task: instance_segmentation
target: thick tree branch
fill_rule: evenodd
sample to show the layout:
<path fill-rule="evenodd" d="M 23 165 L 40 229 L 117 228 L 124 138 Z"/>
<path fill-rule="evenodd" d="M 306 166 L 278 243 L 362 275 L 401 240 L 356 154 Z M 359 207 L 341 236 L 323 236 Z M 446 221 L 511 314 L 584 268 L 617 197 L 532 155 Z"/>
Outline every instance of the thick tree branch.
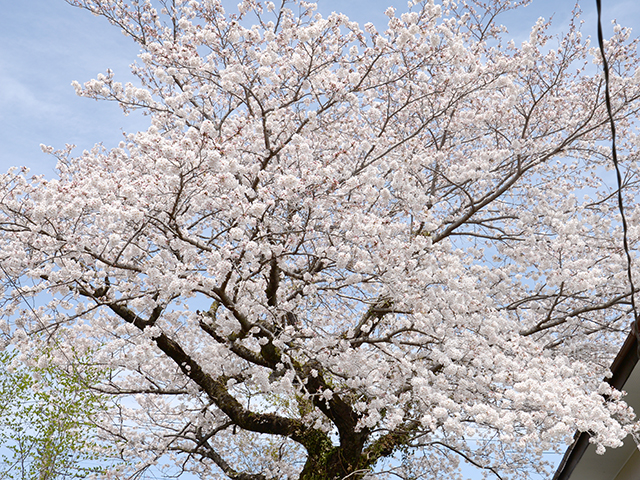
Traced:
<path fill-rule="evenodd" d="M 202 389 L 215 404 L 237 425 L 243 429 L 259 433 L 266 433 L 286 436 L 306 446 L 305 434 L 308 429 L 302 422 L 272 414 L 260 414 L 245 409 L 228 391 L 225 384 L 205 373 L 199 364 L 188 355 L 176 341 L 162 333 L 153 339 L 160 350 L 175 362 L 182 372 Z M 127 309 L 117 304 L 110 304 L 109 308 L 124 320 L 142 330 L 153 323 L 149 320 L 144 320 Z"/>

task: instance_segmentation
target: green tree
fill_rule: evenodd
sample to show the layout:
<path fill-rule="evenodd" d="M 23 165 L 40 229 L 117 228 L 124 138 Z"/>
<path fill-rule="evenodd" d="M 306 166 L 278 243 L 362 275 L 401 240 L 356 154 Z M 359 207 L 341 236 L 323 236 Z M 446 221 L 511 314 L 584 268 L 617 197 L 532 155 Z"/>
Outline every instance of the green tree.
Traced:
<path fill-rule="evenodd" d="M 44 352 L 41 363 L 29 366 L 20 361 L 16 352 L 0 352 L 0 444 L 5 446 L 0 457 L 0 479 L 41 480 L 84 478 L 100 470 L 98 459 L 103 447 L 95 441 L 95 428 L 90 419 L 104 406 L 103 399 L 85 386 L 87 381 L 95 380 L 99 375 L 97 371 L 77 373 L 64 371 L 58 367 L 49 363 L 49 354 Z"/>

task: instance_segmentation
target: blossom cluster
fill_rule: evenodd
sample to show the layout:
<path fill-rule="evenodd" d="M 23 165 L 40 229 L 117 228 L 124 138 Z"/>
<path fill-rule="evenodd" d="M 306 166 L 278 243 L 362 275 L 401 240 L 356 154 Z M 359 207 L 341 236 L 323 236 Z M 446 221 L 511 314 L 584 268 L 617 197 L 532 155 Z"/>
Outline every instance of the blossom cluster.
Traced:
<path fill-rule="evenodd" d="M 163 458 L 206 478 L 312 478 L 313 468 L 334 479 L 352 475 L 450 478 L 462 458 L 505 479 L 537 470 L 542 452 L 570 440 L 575 431 L 589 431 L 600 448 L 617 447 L 633 429 L 633 411 L 601 380 L 631 317 L 617 207 L 601 175 L 610 162 L 603 142 L 609 138 L 599 76 L 585 73 L 593 53 L 575 21 L 559 39 L 548 34 L 549 23 L 540 19 L 523 45 L 506 44 L 502 27 L 487 20 L 510 8 L 510 1 L 491 1 L 485 13 L 451 2 L 416 1 L 404 15 L 388 9 L 388 29 L 381 33 L 370 23 L 361 28 L 341 13 L 322 18 L 310 3 L 294 2 L 295 8 L 242 0 L 237 14 L 228 14 L 218 0 L 125 3 L 119 0 L 68 0 L 113 22 L 140 44 L 139 86 L 119 84 L 111 71 L 75 88 L 81 96 L 117 101 L 125 110 L 141 109 L 150 115 L 150 126 L 109 151 L 99 146 L 74 158 L 70 151 L 58 151 L 58 179 L 29 178 L 24 171 L 10 170 L 0 181 L 0 262 L 3 278 L 5 334 L 26 357 L 55 337 L 52 361 L 64 365 L 81 354 L 110 373 L 97 388 L 114 396 L 113 408 L 100 418 L 103 439 L 115 442 L 134 468 L 147 468 Z M 639 188 L 634 130 L 640 93 L 635 48 L 626 29 L 617 29 L 609 44 L 615 120 L 624 139 L 625 195 L 634 199 Z M 631 225 L 640 222 L 640 208 L 628 211 Z M 640 231 L 632 228 L 629 242 L 636 249 Z"/>

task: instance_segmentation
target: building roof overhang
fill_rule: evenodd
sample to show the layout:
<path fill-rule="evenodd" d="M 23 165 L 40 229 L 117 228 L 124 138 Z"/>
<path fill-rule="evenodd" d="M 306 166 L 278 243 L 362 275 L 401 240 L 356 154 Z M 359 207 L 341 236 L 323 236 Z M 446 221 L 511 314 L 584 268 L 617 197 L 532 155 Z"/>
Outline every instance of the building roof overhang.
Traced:
<path fill-rule="evenodd" d="M 635 442 L 628 438 L 624 446 L 618 449 L 608 449 L 605 455 L 596 455 L 594 445 L 589 443 L 590 436 L 588 432 L 577 433 L 574 441 L 567 450 L 552 480 L 569 480 L 574 472 L 579 473 L 579 480 L 589 480 L 589 476 L 594 479 L 614 478 L 619 470 L 636 450 Z M 622 347 L 612 364 L 611 369 L 612 376 L 604 380 L 617 390 L 622 390 L 629 379 L 631 380 L 625 389 L 627 393 L 625 401 L 637 411 L 640 411 L 640 368 L 635 370 L 639 357 L 639 345 L 634 324 Z M 599 472 L 610 472 L 612 476 L 608 477 L 601 476 Z"/>

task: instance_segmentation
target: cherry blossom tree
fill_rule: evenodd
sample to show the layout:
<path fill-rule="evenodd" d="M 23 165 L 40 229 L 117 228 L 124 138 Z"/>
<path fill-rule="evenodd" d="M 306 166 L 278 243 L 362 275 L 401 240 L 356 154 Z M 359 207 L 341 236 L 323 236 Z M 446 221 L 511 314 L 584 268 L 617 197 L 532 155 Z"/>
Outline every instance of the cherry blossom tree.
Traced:
<path fill-rule="evenodd" d="M 263 479 L 453 478 L 461 461 L 497 478 L 524 478 L 529 471 L 544 471 L 540 453 L 569 440 L 575 431 L 589 431 L 601 452 L 634 431 L 633 413 L 602 378 L 633 317 L 615 193 L 605 182 L 610 166 L 609 135 L 599 54 L 581 34 L 579 12 L 562 36 L 550 35 L 548 22 L 540 18 L 523 44 L 516 45 L 499 22 L 501 12 L 522 6 L 502 0 L 466 3 L 417 1 L 401 16 L 390 7 L 387 31 L 359 25 L 336 12 L 325 19 L 303 0 L 278 5 L 242 0 L 235 14 L 226 13 L 219 0 L 66 0 L 112 22 L 140 45 L 139 86 L 119 83 L 111 71 L 75 88 L 80 96 L 118 102 L 125 111 L 142 110 L 150 116 L 149 130 L 133 134 L 111 151 L 99 146 L 78 156 L 44 147 L 59 158 L 57 179 L 33 178 L 17 168 L 2 176 L 0 200 L 0 263 L 3 281 L 3 333 L 27 362 L 56 335 L 50 361 L 62 368 L 104 370 L 105 376 L 91 387 L 113 399 L 108 412 L 97 417 L 101 440 L 115 445 L 124 461 L 114 476 L 131 479 L 153 465 L 171 463 L 173 475 L 188 471 L 200 478 Z M 626 200 L 638 195 L 636 120 L 640 87 L 635 39 L 617 24 L 606 45 Z M 640 208 L 628 207 L 630 247 L 638 247 Z M 71 359 L 90 358 L 84 366 Z"/>

